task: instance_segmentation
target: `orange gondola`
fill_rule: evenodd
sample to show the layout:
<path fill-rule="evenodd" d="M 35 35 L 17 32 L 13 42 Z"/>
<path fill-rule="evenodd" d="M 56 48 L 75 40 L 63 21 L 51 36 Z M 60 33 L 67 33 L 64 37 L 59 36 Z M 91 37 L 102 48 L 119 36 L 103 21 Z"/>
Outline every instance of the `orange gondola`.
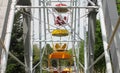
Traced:
<path fill-rule="evenodd" d="M 50 60 L 54 59 L 63 60 L 69 60 L 70 66 L 68 68 L 64 68 L 64 70 L 61 66 L 57 66 L 59 67 L 54 70 L 53 68 L 51 71 L 53 73 L 70 73 L 70 67 L 72 63 L 72 56 L 66 51 L 62 52 L 64 51 L 61 52 L 62 51 L 57 52 L 59 51 L 56 51 L 54 52 L 49 55 L 48 64 L 49 67 L 52 68 L 50 61 Z"/>
<path fill-rule="evenodd" d="M 63 71 L 61 73 L 71 73 L 68 71 Z M 59 73 L 58 71 L 54 71 L 53 73 Z"/>
<path fill-rule="evenodd" d="M 72 56 L 68 53 L 64 51 L 65 52 L 54 52 L 49 55 L 49 59 L 70 59 L 71 57 Z"/>

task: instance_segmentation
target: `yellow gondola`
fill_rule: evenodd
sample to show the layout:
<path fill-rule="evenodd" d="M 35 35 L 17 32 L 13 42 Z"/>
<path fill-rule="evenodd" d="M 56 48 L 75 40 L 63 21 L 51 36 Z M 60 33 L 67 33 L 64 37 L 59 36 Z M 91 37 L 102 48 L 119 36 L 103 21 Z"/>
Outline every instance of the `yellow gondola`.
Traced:
<path fill-rule="evenodd" d="M 58 51 L 66 51 L 67 45 L 65 42 L 63 45 L 59 43 L 55 43 L 57 44 L 53 45 L 53 50 Z"/>
<path fill-rule="evenodd" d="M 60 36 L 58 37 L 64 36 L 68 36 L 69 33 L 68 30 L 64 29 L 56 29 L 52 31 L 52 36 Z"/>

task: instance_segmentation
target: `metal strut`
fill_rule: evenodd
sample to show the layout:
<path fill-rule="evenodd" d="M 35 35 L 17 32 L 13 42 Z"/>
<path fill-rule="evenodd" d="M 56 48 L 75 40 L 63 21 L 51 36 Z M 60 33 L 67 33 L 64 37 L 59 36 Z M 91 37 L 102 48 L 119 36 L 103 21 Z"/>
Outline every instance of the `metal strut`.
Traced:
<path fill-rule="evenodd" d="M 100 8 L 99 9 L 99 13 L 101 26 L 102 37 L 103 41 L 104 50 L 106 63 L 106 69 L 107 73 L 112 73 L 112 67 L 110 58 L 110 54 L 107 48 L 108 44 L 107 42 L 107 38 L 105 26 L 105 21 L 102 7 L 102 0 L 98 0 L 98 4 Z"/>
<path fill-rule="evenodd" d="M 7 64 L 8 55 L 10 44 L 11 36 L 13 24 L 15 11 L 15 7 L 17 2 L 17 0 L 12 0 L 11 6 L 10 9 L 9 16 L 8 20 L 6 33 L 4 43 L 6 48 L 6 52 L 5 50 L 2 50 L 1 59 L 1 68 L 0 73 L 5 73 L 6 68 Z"/>

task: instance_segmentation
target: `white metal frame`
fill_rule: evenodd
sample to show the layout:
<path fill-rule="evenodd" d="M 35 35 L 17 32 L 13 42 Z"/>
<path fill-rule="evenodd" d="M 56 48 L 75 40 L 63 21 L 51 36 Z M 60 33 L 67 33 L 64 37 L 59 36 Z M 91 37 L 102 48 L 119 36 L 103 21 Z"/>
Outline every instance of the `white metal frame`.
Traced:
<path fill-rule="evenodd" d="M 118 26 L 117 24 L 116 27 L 111 38 L 110 42 L 108 44 L 107 42 L 107 38 L 105 25 L 105 21 L 103 11 L 102 4 L 102 0 L 98 0 L 98 6 L 95 6 L 95 5 L 92 1 L 88 0 L 88 2 L 89 2 L 94 6 L 64 6 L 63 9 L 64 7 L 71 8 L 75 8 L 73 9 L 79 8 L 77 9 L 83 8 L 87 9 L 91 8 L 100 9 L 98 10 L 101 24 L 101 28 L 103 41 L 104 49 L 104 53 L 99 56 L 89 67 L 88 64 L 87 56 L 86 39 L 86 28 L 84 25 L 84 38 L 85 36 L 84 41 L 85 41 L 84 44 L 85 45 L 84 48 L 84 64 L 85 62 L 84 68 L 79 61 L 77 61 L 84 69 L 85 73 L 89 73 L 88 70 L 89 69 L 99 60 L 105 55 L 106 65 L 106 73 L 112 73 L 112 66 L 110 56 L 109 50 L 110 46 L 111 43 L 113 38 L 114 38 L 115 33 L 117 30 L 120 23 L 120 19 L 118 22 Z M 46 12 L 46 8 L 54 8 L 57 6 L 44 6 L 46 5 L 40 6 L 16 6 L 16 4 L 17 0 L 12 0 L 12 2 L 9 16 L 8 21 L 10 23 L 6 24 L 8 25 L 7 29 L 4 43 L 6 50 L 7 51 L 3 50 L 2 49 L 1 62 L 1 69 L 0 73 L 5 73 L 6 66 L 7 62 L 8 55 L 9 53 L 12 57 L 12 55 L 9 51 L 10 42 L 12 29 L 13 25 L 14 16 L 15 8 L 42 8 L 44 9 L 44 13 Z M 30 73 L 33 73 L 33 71 L 38 65 L 42 63 L 42 58 L 44 53 L 46 49 L 46 47 L 44 47 L 44 50 L 40 56 L 41 56 L 40 61 L 39 63 L 34 66 L 31 64 L 33 64 L 32 60 L 33 62 L 33 56 L 32 58 L 33 53 L 33 49 L 32 48 L 33 42 L 35 42 L 33 39 L 33 25 L 31 25 L 30 32 L 31 30 L 30 39 L 30 43 L 31 41 L 30 48 L 30 52 L 29 50 L 30 54 Z M 65 42 L 73 42 L 73 45 L 75 42 L 79 42 L 79 40 L 75 40 L 75 38 L 76 32 L 75 34 L 76 28 L 74 31 L 71 32 L 73 32 L 72 37 L 74 37 L 70 40 L 62 41 Z M 44 40 L 40 39 L 37 42 L 45 42 L 46 45 L 46 42 L 52 42 L 46 38 L 47 34 L 46 33 L 46 25 L 44 25 L 45 37 L 45 39 Z M 20 62 L 18 58 L 17 60 L 16 57 L 13 56 L 16 60 L 24 66 L 26 66 L 21 62 Z M 44 0 L 43 0 L 40 2 L 48 2 Z M 75 46 L 74 44 L 73 46 L 74 50 L 73 51 L 75 50 Z M 44 24 L 46 24 L 46 21 L 44 21 Z M 44 14 L 44 18 L 46 15 L 47 14 Z M 51 41 L 54 42 L 59 42 L 57 41 Z M 58 1 L 54 1 L 52 2 L 57 2 Z M 44 20 L 47 20 L 45 17 Z M 76 14 L 72 14 L 75 15 L 76 18 Z M 81 34 L 77 34 L 78 36 Z M 40 34 L 40 38 L 42 37 Z M 73 30 L 72 27 L 70 28 Z M 41 48 L 42 43 L 40 46 Z M 74 27 L 76 27 L 75 24 Z M 68 1 L 63 1 L 66 2 Z M 76 20 L 75 23 L 76 25 Z M 38 31 L 41 32 L 43 31 Z M 47 1 L 49 2 L 49 0 Z M 74 0 L 73 2 L 75 2 Z M 51 2 L 53 1 L 50 1 Z M 77 55 L 78 57 L 78 54 Z M 76 62 L 75 63 L 76 65 Z M 77 68 L 76 69 L 77 71 Z"/>
<path fill-rule="evenodd" d="M 105 25 L 105 21 L 103 12 L 102 7 L 102 0 L 98 0 L 98 5 L 100 6 L 99 11 L 100 16 L 101 28 L 102 35 L 104 48 L 105 58 L 106 62 L 106 66 L 107 70 L 106 68 L 107 73 L 112 73 L 112 67 L 111 63 L 110 54 L 107 48 L 108 47 L 107 38 L 106 30 Z"/>
<path fill-rule="evenodd" d="M 12 0 L 12 3 L 10 9 L 8 21 L 7 28 L 6 32 L 5 39 L 4 43 L 6 48 L 6 52 L 5 50 L 2 50 L 1 59 L 1 68 L 0 73 L 5 73 L 7 62 L 8 55 L 10 43 L 12 30 L 14 17 L 15 12 L 15 8 L 17 0 Z"/>

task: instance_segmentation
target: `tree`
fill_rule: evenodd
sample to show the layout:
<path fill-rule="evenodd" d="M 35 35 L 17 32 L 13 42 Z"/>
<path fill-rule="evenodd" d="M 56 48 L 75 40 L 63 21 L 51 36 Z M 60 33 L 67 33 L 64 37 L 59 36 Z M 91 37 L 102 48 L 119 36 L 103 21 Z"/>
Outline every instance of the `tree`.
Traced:
<path fill-rule="evenodd" d="M 40 58 L 40 50 L 36 44 L 34 44 L 33 47 L 33 65 L 36 65 L 38 62 Z"/>
<path fill-rule="evenodd" d="M 81 41 L 80 44 L 80 51 L 79 58 L 80 56 L 79 60 L 84 66 L 84 41 Z"/>
<path fill-rule="evenodd" d="M 11 39 L 10 48 L 11 53 L 13 54 L 23 62 L 24 62 L 24 59 L 23 52 L 24 54 L 23 49 L 23 41 L 22 36 L 23 32 L 22 23 L 22 15 L 18 10 L 15 14 L 14 22 Z M 9 55 L 8 60 L 8 61 L 6 73 L 25 73 L 24 68 L 23 66 L 22 66 L 16 61 L 11 57 Z"/>
<path fill-rule="evenodd" d="M 101 32 L 100 23 L 98 19 L 96 22 L 96 26 L 95 37 L 95 41 L 96 39 L 94 47 L 95 48 L 94 51 L 94 60 L 96 60 L 104 51 L 103 47 L 102 38 Z M 96 73 L 101 72 L 99 73 L 104 73 L 105 71 L 105 58 L 104 57 L 96 63 L 94 67 L 94 71 L 96 71 Z M 80 56 L 79 60 L 84 66 L 84 41 L 81 41 L 80 44 L 80 51 L 79 58 Z M 82 69 L 82 68 L 81 67 L 81 69 Z"/>
<path fill-rule="evenodd" d="M 100 24 L 100 23 L 97 19 L 96 23 L 96 27 L 95 38 L 96 42 L 95 43 L 95 47 L 94 51 L 96 51 L 94 53 L 95 59 L 99 57 L 104 51 L 103 47 L 102 38 Z M 97 64 L 95 64 L 94 69 L 95 67 L 95 71 L 99 72 L 103 72 L 104 71 L 105 73 L 105 57 L 102 58 L 102 59 L 97 62 Z"/>
<path fill-rule="evenodd" d="M 51 47 L 50 44 L 46 44 L 43 48 L 41 48 L 41 50 L 40 50 L 40 48 L 39 49 L 37 45 L 35 45 L 33 46 L 33 64 L 35 66 L 40 61 L 40 56 L 42 56 L 42 55 L 40 55 L 40 53 L 42 54 L 44 52 L 44 54 L 43 54 L 43 58 L 42 58 L 42 68 L 48 68 L 48 56 L 49 56 L 49 54 L 51 54 L 53 52 L 53 49 Z M 40 66 L 39 65 L 36 67 L 36 69 L 35 69 L 35 73 L 39 73 L 40 72 Z M 44 70 L 42 71 L 43 73 L 47 73 L 47 71 L 44 71 Z M 44 49 L 46 50 L 44 51 Z M 42 51 L 40 52 L 40 51 Z"/>
<path fill-rule="evenodd" d="M 120 15 L 120 0 L 116 0 L 117 4 L 118 15 Z"/>

